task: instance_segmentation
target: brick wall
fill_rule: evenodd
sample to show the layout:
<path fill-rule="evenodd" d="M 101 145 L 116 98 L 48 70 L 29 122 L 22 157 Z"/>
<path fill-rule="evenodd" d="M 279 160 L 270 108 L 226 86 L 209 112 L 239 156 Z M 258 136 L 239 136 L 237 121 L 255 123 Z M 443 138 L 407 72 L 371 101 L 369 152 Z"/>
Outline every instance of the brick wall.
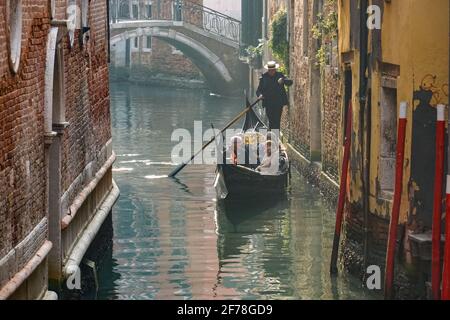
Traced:
<path fill-rule="evenodd" d="M 137 50 L 131 53 L 131 59 L 132 65 L 145 68 L 145 72 L 151 73 L 152 76 L 157 76 L 158 74 L 162 74 L 172 76 L 176 76 L 180 78 L 191 79 L 199 79 L 203 78 L 199 70 L 188 58 L 183 55 L 177 54 L 173 54 L 173 47 L 161 40 L 152 37 L 152 48 L 151 52 L 140 51 L 142 52 L 140 54 Z M 160 0 L 160 9 L 158 12 L 158 7 L 156 3 L 153 4 L 153 9 L 152 18 L 154 19 L 169 20 L 173 18 L 173 0 Z M 192 11 L 188 10 L 183 11 L 190 23 L 201 26 L 203 20 L 199 11 Z M 191 3 L 202 5 L 204 0 L 190 0 Z M 131 39 L 132 43 L 135 39 Z"/>
<path fill-rule="evenodd" d="M 304 15 L 303 1 L 295 1 L 291 17 L 293 20 L 293 30 L 291 30 L 290 74 L 294 81 L 294 85 L 291 88 L 291 99 L 289 113 L 289 122 L 284 124 L 289 128 L 290 134 L 289 136 L 291 144 L 308 157 L 310 152 L 310 118 L 309 111 L 310 65 L 310 59 L 303 54 L 303 13 Z M 310 49 L 308 46 L 308 55 L 310 56 Z"/>
<path fill-rule="evenodd" d="M 7 20 L 5 16 L 5 1 L 0 1 L 0 260 L 27 237 L 34 228 L 47 216 L 48 207 L 48 169 L 46 163 L 46 149 L 44 133 L 44 105 L 47 41 L 50 25 L 49 1 L 22 0 L 23 22 L 20 66 L 15 75 L 9 65 L 9 40 Z M 62 39 L 64 66 L 64 88 L 65 120 L 70 123 L 62 135 L 62 192 L 64 192 L 83 171 L 86 165 L 92 161 L 92 175 L 105 163 L 104 156 L 99 156 L 100 151 L 111 138 L 107 54 L 107 41 L 106 0 L 90 0 L 89 5 L 89 41 L 83 45 L 78 41 L 78 33 L 76 33 L 73 47 L 70 46 L 69 36 L 65 35 Z M 27 261 L 35 252 L 27 252 L 26 260 L 18 254 L 11 260 L 13 265 L 0 265 L 0 288 L 16 272 L 22 268 Z M 66 19 L 66 0 L 57 0 L 55 18 Z M 48 235 L 47 224 L 45 224 L 44 236 L 32 239 L 34 251 Z M 71 197 L 73 199 L 89 181 L 84 181 L 81 185 L 73 189 Z"/>
<path fill-rule="evenodd" d="M 23 23 L 21 61 L 17 75 L 13 73 L 9 66 L 9 39 L 7 31 L 4 0 L 0 4 L 0 258 L 21 242 L 27 235 L 46 215 L 46 171 L 44 157 L 44 120 L 43 116 L 44 100 L 45 49 L 49 23 L 47 8 L 47 1 L 29 1 L 23 1 Z"/>
<path fill-rule="evenodd" d="M 323 67 L 318 67 L 316 55 L 318 46 L 317 40 L 313 38 L 311 31 L 316 21 L 313 1 L 293 1 L 288 11 L 291 20 L 290 39 L 290 77 L 294 80 L 294 84 L 290 89 L 290 106 L 288 111 L 283 114 L 282 126 L 291 144 L 307 158 L 311 158 L 312 133 L 315 129 L 320 127 L 319 137 L 320 141 L 320 153 L 323 170 L 337 181 L 338 179 L 341 132 L 340 133 L 341 117 L 341 97 L 340 93 L 341 85 L 340 75 L 336 73 L 331 61 L 337 61 L 336 53 L 330 50 L 330 54 L 334 54 L 333 58 Z M 333 3 L 324 2 L 324 6 L 317 11 L 326 16 L 330 12 L 335 12 L 337 9 Z M 271 17 L 281 8 L 286 9 L 284 5 L 274 0 L 268 10 Z M 312 91 L 314 71 L 318 75 L 317 92 Z M 319 119 L 315 121 L 311 111 L 319 112 L 313 108 L 320 108 Z"/>
<path fill-rule="evenodd" d="M 66 121 L 70 123 L 63 135 L 62 170 L 62 192 L 66 191 L 70 185 L 90 162 L 95 160 L 100 150 L 111 137 L 109 102 L 109 95 L 106 30 L 106 1 L 95 0 L 90 2 L 89 24 L 91 28 L 89 42 L 82 46 L 76 40 L 73 47 L 70 47 L 68 36 L 65 40 L 64 47 L 66 114 Z M 94 168 L 94 173 L 100 168 L 103 162 L 99 162 Z M 74 37 L 77 39 L 79 30 Z M 74 192 L 73 197 L 79 192 Z"/>
<path fill-rule="evenodd" d="M 336 181 L 339 181 L 339 173 L 340 155 L 342 143 L 341 114 L 341 96 L 340 92 L 341 84 L 340 76 L 336 74 L 334 70 L 330 67 L 326 67 L 322 73 L 322 166 L 324 171 Z"/>
<path fill-rule="evenodd" d="M 200 78 L 201 76 L 200 72 L 196 66 L 187 58 L 183 55 L 178 53 L 174 53 L 173 47 L 161 40 L 154 38 L 152 40 L 152 51 L 148 53 L 145 52 L 141 53 L 141 64 L 150 72 L 156 74 L 160 73 L 163 74 L 178 76 L 182 78 Z M 139 52 L 132 52 L 132 64 L 137 66 L 139 59 Z"/>

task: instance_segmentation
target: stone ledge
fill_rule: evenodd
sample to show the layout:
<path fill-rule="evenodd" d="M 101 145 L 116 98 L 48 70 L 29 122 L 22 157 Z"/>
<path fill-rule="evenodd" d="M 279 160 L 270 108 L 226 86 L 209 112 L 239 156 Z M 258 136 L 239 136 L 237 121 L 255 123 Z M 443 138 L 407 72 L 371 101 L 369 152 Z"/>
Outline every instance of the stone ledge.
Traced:
<path fill-rule="evenodd" d="M 286 142 L 291 163 L 306 179 L 323 193 L 325 199 L 332 205 L 336 205 L 339 191 L 339 184 L 336 182 L 324 172 L 322 170 L 321 164 L 316 162 L 312 162 L 307 159 L 297 150 L 293 146 Z"/>
<path fill-rule="evenodd" d="M 92 219 L 84 230 L 82 234 L 74 245 L 64 264 L 63 271 L 64 276 L 67 277 L 77 271 L 82 260 L 90 245 L 96 236 L 106 218 L 109 214 L 120 195 L 120 191 L 113 179 L 113 187 L 112 189 L 95 214 Z"/>
<path fill-rule="evenodd" d="M 0 260 L 0 285 L 11 278 L 15 274 L 19 272 L 33 257 L 39 249 L 45 242 L 48 229 L 48 222 L 47 218 L 43 218 L 23 240 L 3 257 Z"/>
<path fill-rule="evenodd" d="M 0 300 L 4 300 L 11 296 L 15 292 L 33 273 L 36 269 L 45 259 L 50 251 L 52 247 L 52 243 L 49 241 L 45 241 L 44 243 L 35 254 L 22 269 L 15 274 L 0 290 Z"/>

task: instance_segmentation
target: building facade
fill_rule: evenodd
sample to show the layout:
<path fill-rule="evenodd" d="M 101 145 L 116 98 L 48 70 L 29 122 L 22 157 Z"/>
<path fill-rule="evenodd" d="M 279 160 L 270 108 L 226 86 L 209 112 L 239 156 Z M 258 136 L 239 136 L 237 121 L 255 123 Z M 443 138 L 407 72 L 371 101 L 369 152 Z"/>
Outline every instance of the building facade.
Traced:
<path fill-rule="evenodd" d="M 47 288 L 58 291 L 64 287 L 66 278 L 77 275 L 82 258 L 119 195 L 119 191 L 112 178 L 112 166 L 115 156 L 112 150 L 109 106 L 108 39 L 107 1 L 95 0 L 66 0 L 38 1 L 8 0 L 0 2 L 0 289 L 0 299 L 29 299 L 52 298 Z"/>
<path fill-rule="evenodd" d="M 263 63 L 275 58 L 269 45 L 271 38 L 271 23 L 281 10 L 287 15 L 286 36 L 289 43 L 289 61 L 287 70 L 295 85 L 289 89 L 290 105 L 285 109 L 282 125 L 284 138 L 291 151 L 291 157 L 299 169 L 334 202 L 337 198 L 340 180 L 346 179 L 344 235 L 341 248 L 343 264 L 347 270 L 365 279 L 368 265 L 378 265 L 384 272 L 386 257 L 386 250 L 393 200 L 399 108 L 401 102 L 408 104 L 405 156 L 396 261 L 395 287 L 396 297 L 423 298 L 427 296 L 427 284 L 430 280 L 431 261 L 431 235 L 434 189 L 436 110 L 437 105 L 445 105 L 447 120 L 449 71 L 449 27 L 448 22 L 449 2 L 445 0 L 429 1 L 380 1 L 316 0 L 312 1 L 266 0 L 259 2 L 263 6 L 261 35 L 264 43 Z M 341 177 L 346 116 L 352 106 L 352 123 L 349 177 Z M 250 90 L 254 90 L 263 71 L 260 66 L 252 69 L 250 77 Z"/>
<path fill-rule="evenodd" d="M 127 79 L 138 82 L 161 84 L 169 85 L 174 84 L 178 86 L 188 85 L 189 80 L 192 87 L 204 87 L 204 79 L 201 73 L 195 65 L 189 58 L 185 57 L 182 52 L 166 42 L 151 36 L 142 35 L 142 36 L 125 40 L 113 45 L 111 49 L 111 71 L 114 79 Z M 143 20 L 147 19 L 160 20 L 171 20 L 177 14 L 175 6 L 176 1 L 172 0 L 139 0 L 129 1 L 111 0 L 111 7 L 119 11 L 119 17 Z M 202 6 L 203 0 L 195 0 L 191 2 Z"/>
<path fill-rule="evenodd" d="M 339 13 L 339 46 L 341 69 L 344 79 L 342 106 L 347 108 L 351 102 L 353 113 L 353 124 L 350 172 L 348 179 L 349 191 L 347 196 L 345 229 L 347 234 L 344 244 L 344 262 L 349 269 L 362 273 L 367 266 L 373 264 L 384 267 L 386 256 L 386 246 L 393 201 L 399 107 L 402 102 L 407 103 L 407 122 L 400 215 L 397 256 L 399 260 L 395 288 L 398 296 L 415 298 L 426 296 L 426 282 L 430 281 L 431 262 L 429 257 L 431 250 L 417 250 L 431 245 L 431 234 L 434 190 L 437 105 L 448 107 L 449 49 L 449 1 L 443 0 L 430 2 L 416 1 L 362 1 L 359 8 L 355 3 L 341 0 L 338 5 Z M 428 24 L 426 30 L 421 27 L 424 23 Z"/>

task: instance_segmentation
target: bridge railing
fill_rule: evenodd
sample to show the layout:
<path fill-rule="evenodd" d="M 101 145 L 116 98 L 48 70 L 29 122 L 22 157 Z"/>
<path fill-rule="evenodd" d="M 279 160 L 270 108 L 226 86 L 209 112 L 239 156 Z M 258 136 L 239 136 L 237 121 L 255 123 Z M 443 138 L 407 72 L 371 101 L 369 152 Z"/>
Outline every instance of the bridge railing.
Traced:
<path fill-rule="evenodd" d="M 210 8 L 204 6 L 189 0 L 162 0 L 158 1 L 158 5 L 153 4 L 157 1 L 139 0 L 110 0 L 110 11 L 111 23 L 115 23 L 120 21 L 139 20 L 161 20 L 182 21 L 196 26 L 209 33 L 217 35 L 239 44 L 241 39 L 241 21 Z"/>

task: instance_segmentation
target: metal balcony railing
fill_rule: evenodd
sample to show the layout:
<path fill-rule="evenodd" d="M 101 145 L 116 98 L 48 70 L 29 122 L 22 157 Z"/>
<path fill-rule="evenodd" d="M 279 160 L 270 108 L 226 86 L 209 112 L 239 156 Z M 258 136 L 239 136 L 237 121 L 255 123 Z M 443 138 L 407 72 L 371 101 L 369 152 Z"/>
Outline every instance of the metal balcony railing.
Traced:
<path fill-rule="evenodd" d="M 212 9 L 188 0 L 161 0 L 157 1 L 141 0 L 110 0 L 110 11 L 111 23 L 115 23 L 121 21 L 140 20 L 168 20 L 185 22 L 200 28 L 207 32 L 224 38 L 240 44 L 241 36 L 241 21 Z"/>

